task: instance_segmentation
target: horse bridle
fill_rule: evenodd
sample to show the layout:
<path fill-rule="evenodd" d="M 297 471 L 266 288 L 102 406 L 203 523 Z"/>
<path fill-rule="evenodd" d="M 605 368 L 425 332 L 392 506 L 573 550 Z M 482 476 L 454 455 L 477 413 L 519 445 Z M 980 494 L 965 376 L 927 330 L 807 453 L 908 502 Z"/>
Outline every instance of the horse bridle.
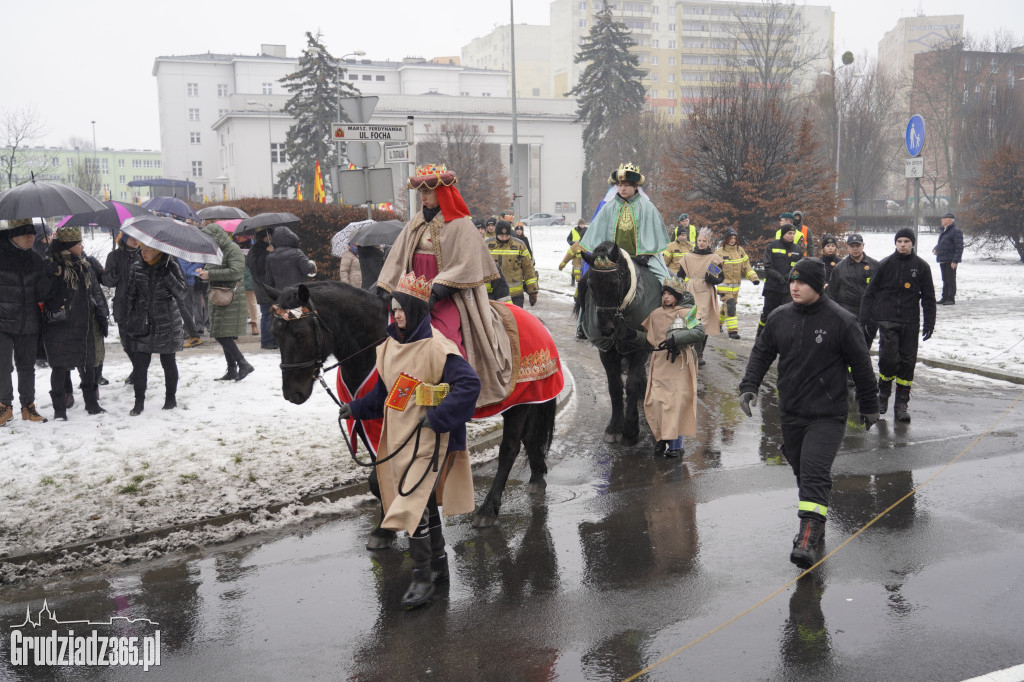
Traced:
<path fill-rule="evenodd" d="M 323 364 L 327 356 L 323 351 L 322 345 L 324 332 L 321 321 L 311 297 L 307 305 L 296 308 L 281 308 L 276 303 L 272 305 L 271 311 L 274 316 L 285 322 L 290 322 L 312 317 L 316 344 L 316 351 L 314 359 L 301 362 L 287 363 L 283 362 L 279 364 L 280 369 L 286 371 L 316 368 L 316 372 L 314 376 L 319 377 L 325 372 L 340 365 L 340 361 L 328 368 L 324 368 Z"/>
<path fill-rule="evenodd" d="M 594 305 L 594 310 L 599 313 L 611 311 L 615 313 L 616 318 L 623 319 L 626 308 L 634 301 L 638 282 L 638 277 L 632 259 L 626 255 L 626 262 L 629 275 L 629 287 L 623 299 L 618 305 L 612 306 L 604 306 Z M 591 270 L 594 274 L 606 274 L 618 272 L 618 268 L 604 268 L 592 267 Z"/>

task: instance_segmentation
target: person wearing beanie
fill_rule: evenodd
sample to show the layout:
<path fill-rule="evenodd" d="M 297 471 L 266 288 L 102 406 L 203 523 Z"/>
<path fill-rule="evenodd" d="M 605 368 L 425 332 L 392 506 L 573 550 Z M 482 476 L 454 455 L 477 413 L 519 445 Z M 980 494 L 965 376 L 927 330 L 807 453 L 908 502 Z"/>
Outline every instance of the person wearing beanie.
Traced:
<path fill-rule="evenodd" d="M 512 303 L 522 308 L 525 300 L 524 291 L 529 297 L 531 307 L 536 304 L 538 293 L 538 280 L 533 261 L 526 244 L 512 236 L 512 228 L 508 221 L 501 220 L 497 222 L 495 232 L 496 236 L 485 240 L 485 244 L 507 284 Z"/>
<path fill-rule="evenodd" d="M 48 362 L 51 368 L 51 392 L 55 419 L 66 420 L 69 402 L 66 388 L 71 369 L 77 368 L 82 381 L 86 412 L 92 416 L 106 411 L 98 404 L 98 386 L 95 373 L 95 345 L 94 326 L 105 323 L 109 314 L 106 299 L 89 263 L 84 257 L 81 233 L 81 228 L 64 226 L 56 230 L 50 248 L 50 291 L 43 308 L 43 340 Z"/>
<path fill-rule="evenodd" d="M 938 303 L 942 305 L 955 305 L 956 289 L 956 270 L 962 258 L 963 252 L 963 231 L 956 226 L 954 214 L 948 212 L 940 220 L 942 228 L 935 247 L 932 252 L 939 264 L 943 286 L 941 298 Z"/>
<path fill-rule="evenodd" d="M 780 227 L 775 236 L 776 240 L 782 236 L 782 227 L 787 224 L 792 225 L 795 231 L 794 239 L 793 243 L 801 249 L 801 256 L 813 255 L 813 248 L 810 242 L 811 238 L 808 227 L 802 223 L 802 213 L 799 211 L 787 212 L 780 213 L 779 220 Z"/>
<path fill-rule="evenodd" d="M 663 252 L 662 257 L 670 273 L 676 273 L 680 266 L 684 255 L 692 251 L 696 242 L 697 234 L 696 225 L 691 225 L 688 214 L 682 214 L 674 231 L 673 241 L 669 243 Z"/>
<path fill-rule="evenodd" d="M 452 341 L 434 331 L 429 306 L 433 283 L 410 272 L 402 276 L 390 294 L 394 323 L 388 326 L 386 339 L 377 349 L 377 383 L 367 396 L 340 405 L 339 418 L 362 420 L 383 418 L 381 449 L 394 454 L 379 461 L 376 468 L 385 515 L 380 527 L 392 530 L 406 530 L 409 535 L 409 552 L 412 563 L 411 581 L 400 603 L 406 610 L 429 604 L 437 585 L 449 582 L 450 576 L 439 506 L 446 517 L 474 511 L 473 482 L 467 448 L 466 423 L 471 420 L 481 387 L 480 379 Z"/>
<path fill-rule="evenodd" d="M 650 357 L 646 390 L 644 400 L 644 414 L 655 440 L 655 454 L 676 457 L 684 455 L 684 436 L 696 437 L 697 367 L 695 348 L 707 338 L 698 316 L 694 297 L 680 278 L 671 277 L 666 279 L 661 290 L 661 306 L 653 311 L 642 323 L 648 344 L 655 349 Z"/>
<path fill-rule="evenodd" d="M 757 337 L 739 387 L 741 409 L 748 417 L 758 402 L 758 391 L 769 368 L 778 356 L 778 404 L 783 443 L 783 452 L 797 479 L 799 529 L 790 549 L 790 560 L 803 570 L 815 565 L 824 554 L 824 533 L 832 487 L 831 468 L 846 431 L 848 415 L 847 368 L 853 373 L 861 422 L 868 428 L 879 419 L 878 391 L 867 347 L 857 318 L 823 295 L 826 274 L 824 262 L 816 258 L 802 258 L 787 275 L 792 301 L 776 309 L 769 317 L 762 333 Z"/>
<path fill-rule="evenodd" d="M 47 422 L 37 411 L 35 405 L 35 365 L 37 346 L 41 330 L 41 317 L 38 303 L 46 299 L 50 288 L 46 261 L 33 248 L 36 235 L 31 219 L 11 220 L 6 227 L 0 227 L 0 427 L 14 419 L 13 405 L 14 393 L 12 374 L 16 370 L 22 421 Z"/>
<path fill-rule="evenodd" d="M 878 261 L 868 256 L 864 251 L 864 240 L 861 234 L 850 234 L 846 239 L 848 255 L 837 264 L 830 277 L 826 293 L 843 308 L 852 314 L 859 317 L 861 302 L 866 289 L 878 266 Z M 865 341 L 870 350 L 878 328 L 872 323 L 865 328 Z"/>
<path fill-rule="evenodd" d="M 861 304 L 859 318 L 866 334 L 875 324 L 879 333 L 878 378 L 879 397 L 882 415 L 886 412 L 894 380 L 896 384 L 894 411 L 895 419 L 900 422 L 911 422 L 908 407 L 918 352 L 918 333 L 921 332 L 921 341 L 928 341 L 935 327 L 936 303 L 932 276 L 929 265 L 914 252 L 915 234 L 911 228 L 902 228 L 895 234 L 895 253 L 882 259 L 866 289 Z M 923 310 L 923 328 L 920 322 Z"/>
<path fill-rule="evenodd" d="M 496 226 L 497 222 L 497 218 L 492 216 L 488 218 L 485 222 L 485 238 L 495 236 Z"/>
<path fill-rule="evenodd" d="M 838 242 L 836 238 L 830 234 L 826 234 L 822 239 L 821 246 L 822 253 L 821 258 L 822 262 L 826 265 L 827 271 L 826 282 L 830 279 L 833 270 L 839 261 L 838 250 Z"/>
<path fill-rule="evenodd" d="M 687 290 L 693 294 L 701 323 L 705 331 L 705 337 L 696 347 L 699 368 L 705 366 L 704 353 L 708 335 L 719 335 L 721 325 L 716 323 L 719 315 L 716 286 L 723 281 L 724 276 L 723 267 L 724 259 L 711 250 L 712 234 L 708 227 L 702 227 L 696 237 L 696 248 L 683 256 L 677 276 L 685 279 Z"/>
<path fill-rule="evenodd" d="M 783 222 L 777 233 L 777 238 L 766 246 L 764 259 L 765 269 L 765 283 L 762 293 L 764 301 L 756 335 L 761 334 L 770 313 L 779 306 L 791 300 L 789 290 L 788 277 L 792 268 L 801 257 L 801 251 L 794 243 L 796 231 L 789 218 L 783 217 Z"/>
<path fill-rule="evenodd" d="M 716 252 L 723 260 L 723 282 L 716 287 L 720 299 L 719 314 L 719 328 L 724 323 L 730 339 L 739 339 L 737 309 L 738 297 L 741 282 L 745 277 L 756 286 L 761 283 L 756 272 L 750 265 L 749 258 L 743 247 L 739 245 L 739 236 L 737 231 L 731 227 L 726 229 L 722 245 Z"/>

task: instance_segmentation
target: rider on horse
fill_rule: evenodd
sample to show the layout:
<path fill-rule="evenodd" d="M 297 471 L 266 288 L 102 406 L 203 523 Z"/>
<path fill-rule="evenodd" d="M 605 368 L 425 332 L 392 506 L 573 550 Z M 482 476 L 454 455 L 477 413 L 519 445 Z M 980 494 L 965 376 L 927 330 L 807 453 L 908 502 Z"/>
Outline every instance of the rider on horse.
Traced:
<path fill-rule="evenodd" d="M 442 506 L 446 516 L 474 511 L 473 483 L 466 443 L 466 422 L 472 417 L 481 383 L 454 343 L 433 331 L 428 306 L 432 283 L 409 272 L 398 281 L 391 304 L 395 322 L 387 327 L 388 338 L 377 349 L 378 382 L 370 394 L 340 407 L 341 418 L 374 419 L 383 417 L 382 450 L 376 467 L 385 515 L 381 528 L 408 531 L 410 539 L 410 554 L 413 560 L 412 581 L 402 600 L 403 607 L 412 608 L 427 603 L 434 591 L 434 584 L 448 579 L 448 564 L 438 505 Z"/>

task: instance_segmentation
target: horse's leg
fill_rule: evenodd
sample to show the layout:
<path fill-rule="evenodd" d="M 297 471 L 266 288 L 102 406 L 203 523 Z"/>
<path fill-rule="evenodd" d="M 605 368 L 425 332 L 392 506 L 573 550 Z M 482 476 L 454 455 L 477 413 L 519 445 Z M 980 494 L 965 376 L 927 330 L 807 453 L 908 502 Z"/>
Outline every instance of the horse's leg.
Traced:
<path fill-rule="evenodd" d="M 600 355 L 601 361 L 606 373 L 608 392 L 612 409 L 612 416 L 605 430 L 604 442 L 616 442 L 621 439 L 623 424 L 623 384 L 621 376 L 621 362 L 620 355 L 614 351 L 601 351 Z"/>
<path fill-rule="evenodd" d="M 534 495 L 543 493 L 546 486 L 545 476 L 547 472 L 546 455 L 553 439 L 555 420 L 557 412 L 556 398 L 546 402 L 529 406 L 529 413 L 527 419 L 529 426 L 522 434 L 522 442 L 529 460 L 531 469 L 531 477 L 527 488 L 529 493 Z"/>
<path fill-rule="evenodd" d="M 381 528 L 380 524 L 384 517 L 384 512 L 379 484 L 375 466 L 371 471 L 368 481 L 370 492 L 377 498 L 380 509 L 380 519 L 375 528 L 371 531 L 366 544 L 366 548 L 370 550 L 383 549 L 390 549 L 396 537 L 396 531 Z"/>
<path fill-rule="evenodd" d="M 646 365 L 650 353 L 639 352 L 629 355 L 629 370 L 626 383 L 625 416 L 622 434 L 622 444 L 630 446 L 635 445 L 639 440 L 639 403 L 643 397 L 646 385 Z"/>
<path fill-rule="evenodd" d="M 529 412 L 528 405 L 517 405 L 503 413 L 503 437 L 499 448 L 498 465 L 491 487 L 483 502 L 477 509 L 472 525 L 476 528 L 487 528 L 494 524 L 501 504 L 501 500 L 511 469 L 520 450 L 520 442 L 525 422 Z"/>

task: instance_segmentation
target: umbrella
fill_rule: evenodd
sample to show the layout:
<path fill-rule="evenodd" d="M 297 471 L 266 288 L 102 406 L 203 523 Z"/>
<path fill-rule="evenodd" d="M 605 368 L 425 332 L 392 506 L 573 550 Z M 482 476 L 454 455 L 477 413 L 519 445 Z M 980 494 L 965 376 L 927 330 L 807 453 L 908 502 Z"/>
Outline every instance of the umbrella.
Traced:
<path fill-rule="evenodd" d="M 389 220 L 377 222 L 361 227 L 350 239 L 350 243 L 359 246 L 382 245 L 389 245 L 393 244 L 404 227 L 403 223 L 397 220 Z"/>
<path fill-rule="evenodd" d="M 243 220 L 236 229 L 241 234 L 249 234 L 254 233 L 262 229 L 279 226 L 284 226 L 293 227 L 298 226 L 301 222 L 300 218 L 291 213 L 283 212 L 285 213 L 263 213 Z"/>
<path fill-rule="evenodd" d="M 44 182 L 38 182 L 33 179 L 16 187 L 0 192 L 0 219 L 12 220 L 40 216 L 55 216 L 98 211 L 104 209 L 103 204 L 84 191 L 73 186 Z"/>
<path fill-rule="evenodd" d="M 214 239 L 195 227 L 169 217 L 159 216 L 139 216 L 126 221 L 121 229 L 127 235 L 150 247 L 193 263 L 198 262 L 216 264 L 221 263 L 222 253 Z"/>
<path fill-rule="evenodd" d="M 112 231 L 119 229 L 124 222 L 132 217 L 143 215 L 152 215 L 150 211 L 136 204 L 113 201 L 106 201 L 104 210 L 91 213 L 83 213 L 69 216 L 60 222 L 56 227 L 69 226 L 86 226 L 92 224 L 105 228 Z"/>
<path fill-rule="evenodd" d="M 331 255 L 337 257 L 343 256 L 349 245 L 349 241 L 355 231 L 364 226 L 372 224 L 375 221 L 369 220 L 351 223 L 333 236 L 331 240 Z"/>
<path fill-rule="evenodd" d="M 226 232 L 230 233 L 234 233 L 238 226 L 242 221 L 242 219 L 226 219 L 222 220 L 217 220 L 216 224 L 220 225 Z"/>
<path fill-rule="evenodd" d="M 236 207 L 225 205 L 217 205 L 203 208 L 196 213 L 197 217 L 202 220 L 239 219 L 245 219 L 250 217 L 247 213 Z"/>
<path fill-rule="evenodd" d="M 182 200 L 176 197 L 159 196 L 150 199 L 143 203 L 142 207 L 154 213 L 166 213 L 183 220 L 187 219 L 198 220 L 197 215 L 189 205 Z"/>

